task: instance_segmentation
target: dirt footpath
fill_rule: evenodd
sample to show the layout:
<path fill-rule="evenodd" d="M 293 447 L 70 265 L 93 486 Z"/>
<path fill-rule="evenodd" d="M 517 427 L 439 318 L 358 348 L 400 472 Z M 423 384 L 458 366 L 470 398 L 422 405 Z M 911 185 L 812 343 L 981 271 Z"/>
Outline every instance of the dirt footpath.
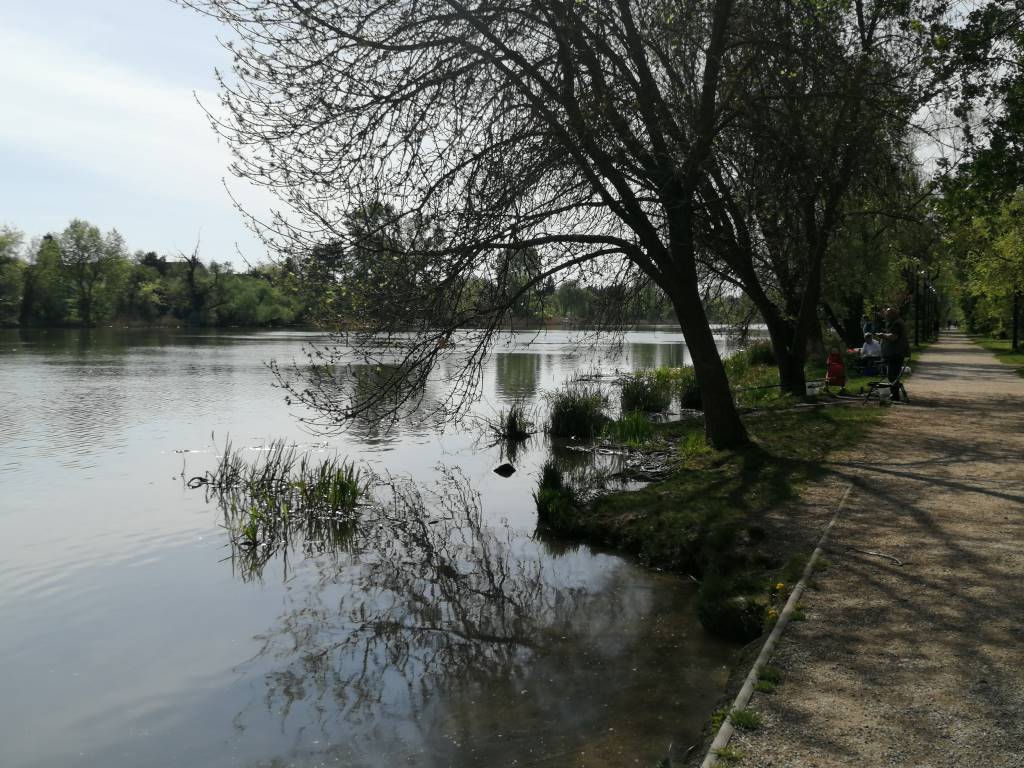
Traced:
<path fill-rule="evenodd" d="M 914 768 L 1024 766 L 1024 380 L 960 334 L 948 334 L 926 352 L 906 385 L 912 402 L 896 405 L 865 443 L 834 461 L 834 499 L 852 482 L 854 488 L 826 549 L 830 565 L 804 597 L 807 621 L 790 623 L 772 664 L 783 671 L 783 681 L 774 694 L 756 694 L 750 706 L 763 716 L 761 730 L 735 736 L 731 745 L 745 753 L 741 766 L 908 766 Z M 847 547 L 889 554 L 905 562 L 902 567 L 884 558 L 855 552 Z"/>

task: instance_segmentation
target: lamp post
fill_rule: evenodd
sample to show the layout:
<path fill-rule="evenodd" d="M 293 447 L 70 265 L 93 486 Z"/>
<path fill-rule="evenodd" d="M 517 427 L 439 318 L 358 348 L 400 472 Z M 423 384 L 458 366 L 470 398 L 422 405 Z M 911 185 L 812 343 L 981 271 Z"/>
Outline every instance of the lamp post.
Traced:
<path fill-rule="evenodd" d="M 920 277 L 924 271 L 916 271 L 914 275 L 914 297 L 913 301 L 914 311 L 914 345 L 918 346 L 920 342 L 920 302 L 919 287 Z"/>
<path fill-rule="evenodd" d="M 1020 314 L 1021 306 L 1020 308 L 1021 292 L 1019 288 L 1014 290 L 1013 296 L 1012 321 L 1012 351 L 1018 351 L 1020 340 L 1019 336 Z"/>

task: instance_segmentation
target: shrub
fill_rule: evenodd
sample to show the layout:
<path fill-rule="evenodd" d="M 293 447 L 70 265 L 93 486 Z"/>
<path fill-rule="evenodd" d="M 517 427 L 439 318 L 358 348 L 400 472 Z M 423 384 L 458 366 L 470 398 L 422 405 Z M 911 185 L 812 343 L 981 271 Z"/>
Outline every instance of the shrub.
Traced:
<path fill-rule="evenodd" d="M 650 413 L 666 411 L 670 407 L 672 399 L 673 371 L 667 368 L 635 372 L 623 381 L 621 387 L 621 407 L 623 413 L 638 411 Z"/>
<path fill-rule="evenodd" d="M 608 406 L 606 394 L 597 386 L 578 382 L 570 382 L 561 390 L 550 396 L 550 418 L 548 430 L 551 436 L 591 440 L 598 435 L 609 419 L 605 412 Z"/>
<path fill-rule="evenodd" d="M 685 409 L 702 410 L 702 400 L 699 386 L 698 386 L 695 373 L 693 368 L 684 368 L 680 370 L 679 381 L 679 388 L 680 406 Z"/>
<path fill-rule="evenodd" d="M 751 344 L 743 351 L 750 364 L 772 366 L 776 365 L 776 360 L 771 342 L 766 340 L 761 340 Z"/>

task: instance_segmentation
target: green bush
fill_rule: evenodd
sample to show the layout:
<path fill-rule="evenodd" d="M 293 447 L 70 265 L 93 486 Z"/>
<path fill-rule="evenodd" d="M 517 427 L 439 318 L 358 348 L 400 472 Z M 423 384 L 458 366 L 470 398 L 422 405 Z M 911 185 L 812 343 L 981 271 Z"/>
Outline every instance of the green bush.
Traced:
<path fill-rule="evenodd" d="M 751 344 L 743 351 L 750 365 L 755 365 L 776 366 L 776 359 L 771 342 L 766 340 L 761 340 Z"/>
<path fill-rule="evenodd" d="M 554 437 L 572 438 L 590 440 L 600 433 L 609 419 L 606 412 L 608 404 L 606 395 L 598 386 L 585 384 L 580 382 L 570 382 L 561 390 L 549 396 L 550 410 L 550 418 L 548 432 Z"/>
<path fill-rule="evenodd" d="M 693 368 L 684 368 L 680 370 L 679 381 L 679 391 L 680 405 L 682 409 L 702 410 L 702 401 L 700 389 L 697 383 L 695 372 Z"/>
<path fill-rule="evenodd" d="M 621 399 L 622 412 L 640 411 L 650 413 L 666 411 L 671 406 L 674 372 L 666 367 L 652 370 L 639 371 L 632 374 L 622 382 Z"/>

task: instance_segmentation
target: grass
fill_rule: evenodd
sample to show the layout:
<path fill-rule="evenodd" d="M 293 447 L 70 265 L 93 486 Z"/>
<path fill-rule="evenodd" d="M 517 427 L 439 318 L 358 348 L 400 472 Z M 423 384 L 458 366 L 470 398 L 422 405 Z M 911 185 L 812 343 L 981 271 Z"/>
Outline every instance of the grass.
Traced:
<path fill-rule="evenodd" d="M 619 419 L 608 423 L 605 428 L 604 434 L 613 442 L 636 447 L 642 445 L 648 441 L 654 433 L 654 426 L 645 413 L 640 411 L 633 411 L 625 414 Z"/>
<path fill-rule="evenodd" d="M 635 372 L 624 379 L 621 384 L 621 409 L 624 414 L 635 411 L 646 413 L 654 413 L 667 411 L 671 405 L 675 380 L 678 378 L 678 369 L 659 368 Z"/>
<path fill-rule="evenodd" d="M 739 730 L 750 731 L 757 730 L 762 724 L 760 715 L 748 708 L 731 709 L 727 707 L 722 707 L 714 712 L 711 717 L 710 723 L 712 733 L 716 733 L 720 728 L 725 720 L 728 716 L 734 727 Z"/>
<path fill-rule="evenodd" d="M 705 446 L 699 423 L 679 422 L 653 425 L 653 439 L 677 445 L 679 459 L 677 467 L 667 479 L 633 491 L 612 492 L 569 511 L 552 526 L 556 533 L 574 536 L 635 554 L 648 565 L 700 576 L 701 582 L 698 610 L 706 627 L 720 634 L 747 641 L 762 631 L 776 582 L 795 583 L 806 560 L 792 560 L 789 568 L 779 551 L 787 549 L 788 542 L 773 541 L 761 525 L 760 514 L 795 497 L 804 485 L 824 476 L 823 462 L 833 450 L 853 444 L 884 414 L 881 409 L 837 407 L 828 409 L 768 410 L 746 420 L 754 443 L 746 449 L 720 453 Z"/>
<path fill-rule="evenodd" d="M 730 766 L 735 765 L 742 761 L 746 754 L 739 749 L 729 746 L 725 746 L 715 752 L 716 766 Z"/>
<path fill-rule="evenodd" d="M 549 396 L 550 413 L 548 431 L 551 436 L 584 440 L 593 440 L 602 430 L 609 419 L 607 414 L 608 398 L 599 385 L 578 381 L 573 381 Z"/>
<path fill-rule="evenodd" d="M 762 724 L 761 716 L 749 708 L 736 709 L 731 712 L 730 719 L 733 724 L 738 730 L 749 731 L 754 731 L 760 728 Z"/>
<path fill-rule="evenodd" d="M 501 409 L 495 418 L 488 420 L 486 425 L 493 438 L 499 441 L 523 442 L 535 432 L 534 424 L 528 414 L 525 402 L 521 400 L 517 400 L 510 405 L 508 409 Z"/>
<path fill-rule="evenodd" d="M 977 337 L 973 339 L 975 343 L 987 350 L 994 353 L 997 359 L 1000 362 L 1014 368 L 1017 375 L 1024 377 L 1024 350 L 1019 350 L 1015 353 L 1011 348 L 1011 341 L 998 339 L 989 337 Z"/>
<path fill-rule="evenodd" d="M 256 573 L 276 554 L 297 538 L 324 548 L 344 543 L 351 535 L 355 510 L 368 491 L 368 484 L 354 464 L 335 457 L 316 461 L 308 454 L 280 440 L 271 443 L 250 460 L 241 449 L 236 451 L 228 441 L 215 470 L 189 480 L 189 487 L 205 487 L 216 499 L 223 513 L 233 550 L 240 558 L 247 572 Z"/>

